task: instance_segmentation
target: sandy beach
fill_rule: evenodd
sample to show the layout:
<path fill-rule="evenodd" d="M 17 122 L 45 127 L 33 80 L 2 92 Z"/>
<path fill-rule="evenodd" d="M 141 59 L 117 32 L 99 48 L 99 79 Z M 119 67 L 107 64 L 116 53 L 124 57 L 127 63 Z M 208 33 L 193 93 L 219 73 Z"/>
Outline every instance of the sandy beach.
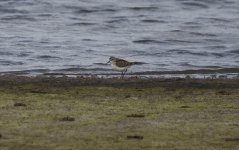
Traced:
<path fill-rule="evenodd" d="M 239 149 L 239 79 L 163 79 L 157 78 L 141 79 L 134 77 L 122 80 L 115 78 L 110 78 L 106 79 L 102 78 L 79 77 L 75 78 L 65 77 L 21 77 L 12 75 L 8 76 L 0 76 L 0 149 L 5 150 L 11 149 L 26 150 L 40 149 L 44 150 L 61 149 L 85 149 L 83 150 L 96 149 L 108 150 L 117 149 L 217 149 Z"/>

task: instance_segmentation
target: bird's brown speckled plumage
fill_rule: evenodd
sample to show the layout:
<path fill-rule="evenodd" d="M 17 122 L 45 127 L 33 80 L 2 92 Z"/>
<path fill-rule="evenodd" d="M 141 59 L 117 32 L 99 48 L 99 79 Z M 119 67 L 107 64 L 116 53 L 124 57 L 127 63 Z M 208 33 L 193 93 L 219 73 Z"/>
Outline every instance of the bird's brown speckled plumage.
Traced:
<path fill-rule="evenodd" d="M 133 65 L 132 63 L 125 60 L 116 58 L 117 59 L 113 60 L 113 62 L 116 66 L 121 67 L 125 67 Z"/>

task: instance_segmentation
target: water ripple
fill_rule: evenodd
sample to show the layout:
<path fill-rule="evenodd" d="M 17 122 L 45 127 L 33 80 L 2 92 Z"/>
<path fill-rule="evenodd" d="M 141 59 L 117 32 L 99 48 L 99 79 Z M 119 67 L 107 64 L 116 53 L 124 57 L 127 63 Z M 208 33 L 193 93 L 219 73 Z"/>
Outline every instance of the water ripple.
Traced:
<path fill-rule="evenodd" d="M 1 6 L 0 7 L 0 13 L 5 14 L 5 13 L 10 14 L 25 14 L 29 13 L 29 12 L 25 10 L 21 10 L 10 8 L 5 8 Z"/>
<path fill-rule="evenodd" d="M 145 39 L 143 40 L 134 40 L 133 43 L 144 44 L 160 44 L 165 42 L 155 40 Z"/>
<path fill-rule="evenodd" d="M 206 9 L 210 7 L 206 4 L 201 3 L 197 2 L 182 2 L 182 4 L 188 7 L 201 8 Z"/>
<path fill-rule="evenodd" d="M 96 23 L 84 22 L 80 22 L 78 23 L 74 23 L 69 26 L 89 26 L 98 25 Z"/>
<path fill-rule="evenodd" d="M 229 53 L 235 54 L 239 54 L 239 49 L 234 49 L 236 50 L 230 50 Z"/>
<path fill-rule="evenodd" d="M 158 10 L 158 7 L 151 6 L 145 7 L 141 6 L 143 7 L 128 7 L 127 9 L 135 11 L 153 11 Z"/>
<path fill-rule="evenodd" d="M 36 21 L 36 19 L 34 18 L 23 15 L 16 15 L 12 16 L 2 17 L 1 20 L 9 21 L 14 20 L 19 20 L 32 21 Z"/>
<path fill-rule="evenodd" d="M 7 66 L 18 65 L 22 65 L 25 63 L 21 62 L 9 61 L 4 60 L 0 60 L 0 65 Z"/>

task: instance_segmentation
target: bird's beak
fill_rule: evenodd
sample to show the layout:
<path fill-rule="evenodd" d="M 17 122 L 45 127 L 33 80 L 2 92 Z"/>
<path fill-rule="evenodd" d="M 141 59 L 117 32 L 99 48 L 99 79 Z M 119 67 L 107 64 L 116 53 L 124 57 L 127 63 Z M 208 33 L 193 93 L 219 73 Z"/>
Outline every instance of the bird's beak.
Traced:
<path fill-rule="evenodd" d="M 107 64 L 110 63 L 110 59 L 107 63 Z"/>

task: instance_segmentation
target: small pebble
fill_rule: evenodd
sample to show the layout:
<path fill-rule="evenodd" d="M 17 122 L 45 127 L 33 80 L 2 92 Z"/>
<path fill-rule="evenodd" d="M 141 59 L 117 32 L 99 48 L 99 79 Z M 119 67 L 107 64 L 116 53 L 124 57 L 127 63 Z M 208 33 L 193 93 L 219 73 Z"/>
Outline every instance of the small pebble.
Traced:
<path fill-rule="evenodd" d="M 230 93 L 226 91 L 222 90 L 220 91 L 218 91 L 217 94 L 222 95 L 230 95 Z"/>
<path fill-rule="evenodd" d="M 130 98 L 131 96 L 130 95 L 126 95 L 125 98 Z"/>
<path fill-rule="evenodd" d="M 130 114 L 126 116 L 128 117 L 137 118 L 142 118 L 146 116 L 143 114 Z"/>
<path fill-rule="evenodd" d="M 26 104 L 18 102 L 13 105 L 16 107 L 20 107 L 18 106 L 26 107 Z"/>
<path fill-rule="evenodd" d="M 184 106 L 179 107 L 181 108 L 190 108 L 190 106 L 184 105 Z"/>
<path fill-rule="evenodd" d="M 135 139 L 142 140 L 144 137 L 140 135 L 129 135 L 128 134 L 127 139 Z"/>
<path fill-rule="evenodd" d="M 75 118 L 67 116 L 68 117 L 64 117 L 59 120 L 61 121 L 75 121 Z"/>
<path fill-rule="evenodd" d="M 225 138 L 224 140 L 228 142 L 230 141 L 232 142 L 236 141 L 234 142 L 239 142 L 239 138 Z"/>

